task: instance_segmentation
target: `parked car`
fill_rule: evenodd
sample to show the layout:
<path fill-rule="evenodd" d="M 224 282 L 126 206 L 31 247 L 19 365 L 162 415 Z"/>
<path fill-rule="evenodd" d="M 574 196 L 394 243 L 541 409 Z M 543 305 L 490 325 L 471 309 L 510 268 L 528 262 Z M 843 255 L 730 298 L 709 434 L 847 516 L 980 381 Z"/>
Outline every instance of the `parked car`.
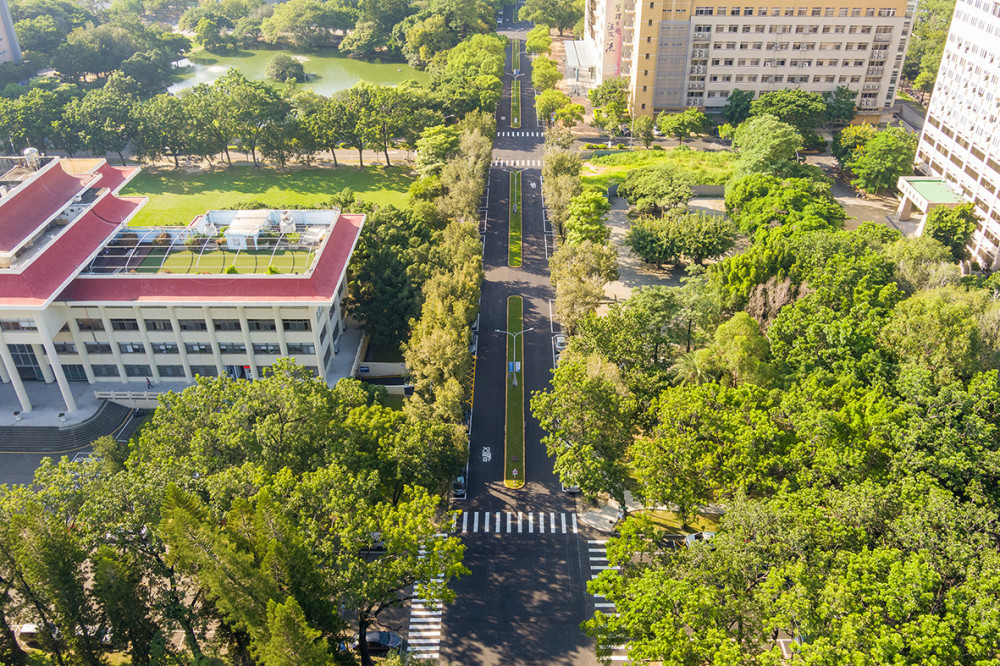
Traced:
<path fill-rule="evenodd" d="M 553 338 L 556 351 L 561 352 L 566 349 L 568 345 L 568 341 L 566 335 L 557 335 Z"/>
<path fill-rule="evenodd" d="M 711 540 L 715 536 L 715 532 L 695 532 L 697 533 L 690 534 L 684 537 L 684 542 L 685 546 L 690 546 L 698 542 L 706 542 Z"/>
<path fill-rule="evenodd" d="M 365 640 L 367 645 L 367 649 L 370 654 L 386 654 L 390 652 L 400 653 L 405 652 L 405 643 L 401 636 L 394 632 L 383 630 L 372 630 L 365 633 Z M 351 647 L 355 649 L 359 648 L 359 642 L 356 636 Z"/>
<path fill-rule="evenodd" d="M 577 493 L 581 492 L 580 487 L 575 485 L 567 485 L 566 483 L 562 483 L 561 486 L 563 492 L 570 493 Z"/>
<path fill-rule="evenodd" d="M 452 487 L 452 497 L 456 499 L 466 499 L 468 487 L 466 473 L 463 473 L 455 478 Z"/>

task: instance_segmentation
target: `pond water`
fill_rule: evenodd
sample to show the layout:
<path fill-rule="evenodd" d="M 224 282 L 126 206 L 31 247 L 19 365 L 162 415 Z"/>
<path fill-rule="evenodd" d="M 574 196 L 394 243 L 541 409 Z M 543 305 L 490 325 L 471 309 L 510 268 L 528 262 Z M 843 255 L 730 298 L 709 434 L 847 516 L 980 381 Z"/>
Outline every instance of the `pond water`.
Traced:
<path fill-rule="evenodd" d="M 245 50 L 222 54 L 213 54 L 200 50 L 192 53 L 190 57 L 182 61 L 175 83 L 169 88 L 169 92 L 174 93 L 201 83 L 212 83 L 230 68 L 235 67 L 250 79 L 267 80 L 264 71 L 275 54 L 284 52 L 302 62 L 308 79 L 302 86 L 327 96 L 350 87 L 361 80 L 384 85 L 395 85 L 407 80 L 414 80 L 425 84 L 429 78 L 426 72 L 419 71 L 403 63 L 377 63 L 348 58 L 334 51 L 302 52 L 291 50 Z"/>

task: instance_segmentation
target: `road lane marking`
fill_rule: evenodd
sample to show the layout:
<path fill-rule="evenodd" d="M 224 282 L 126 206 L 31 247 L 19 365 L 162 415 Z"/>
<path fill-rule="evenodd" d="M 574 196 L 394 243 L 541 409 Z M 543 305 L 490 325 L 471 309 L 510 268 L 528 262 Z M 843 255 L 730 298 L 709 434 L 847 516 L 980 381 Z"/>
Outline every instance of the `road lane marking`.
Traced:
<path fill-rule="evenodd" d="M 565 513 L 561 513 L 561 531 L 563 534 L 567 533 L 566 515 Z"/>
<path fill-rule="evenodd" d="M 539 533 L 542 534 L 545 532 L 545 512 L 538 512 L 539 522 Z"/>
<path fill-rule="evenodd" d="M 498 533 L 500 532 L 501 516 L 501 512 L 496 512 L 495 532 Z"/>
<path fill-rule="evenodd" d="M 474 512 L 473 531 L 474 533 L 478 531 L 479 516 L 479 512 Z"/>
<path fill-rule="evenodd" d="M 483 516 L 484 520 L 483 519 L 484 526 L 483 533 L 490 533 L 490 519 L 491 517 L 489 512 L 483 512 Z"/>
<path fill-rule="evenodd" d="M 522 533 L 522 512 L 518 512 L 517 526 L 517 530 L 519 534 Z"/>
<path fill-rule="evenodd" d="M 550 533 L 556 533 L 556 523 L 555 512 L 550 512 Z"/>
<path fill-rule="evenodd" d="M 512 514 L 508 511 L 506 514 L 507 519 L 506 522 L 506 531 L 508 534 L 511 533 L 512 518 Z"/>
<path fill-rule="evenodd" d="M 462 527 L 462 532 L 465 533 L 467 532 L 468 514 L 468 512 L 463 512 Z"/>
<path fill-rule="evenodd" d="M 534 516 L 533 512 L 529 512 L 528 516 L 529 520 L 529 533 L 533 533 L 534 529 L 533 520 L 534 520 Z"/>
<path fill-rule="evenodd" d="M 578 533 L 577 522 L 577 516 L 575 512 L 571 514 L 572 524 L 572 531 L 574 534 Z"/>

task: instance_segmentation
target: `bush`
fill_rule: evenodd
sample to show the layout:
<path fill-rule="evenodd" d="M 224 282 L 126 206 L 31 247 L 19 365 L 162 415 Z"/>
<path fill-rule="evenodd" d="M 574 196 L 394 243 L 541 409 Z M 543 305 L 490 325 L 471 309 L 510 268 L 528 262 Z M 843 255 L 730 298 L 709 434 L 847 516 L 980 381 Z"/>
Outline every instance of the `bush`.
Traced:
<path fill-rule="evenodd" d="M 300 82 L 305 81 L 306 77 L 302 63 L 290 56 L 284 53 L 279 53 L 274 56 L 265 69 L 265 73 L 268 77 L 282 82 L 293 81 Z"/>
<path fill-rule="evenodd" d="M 171 241 L 171 235 L 166 232 L 162 232 L 153 240 L 153 245 L 162 247 L 170 245 Z"/>

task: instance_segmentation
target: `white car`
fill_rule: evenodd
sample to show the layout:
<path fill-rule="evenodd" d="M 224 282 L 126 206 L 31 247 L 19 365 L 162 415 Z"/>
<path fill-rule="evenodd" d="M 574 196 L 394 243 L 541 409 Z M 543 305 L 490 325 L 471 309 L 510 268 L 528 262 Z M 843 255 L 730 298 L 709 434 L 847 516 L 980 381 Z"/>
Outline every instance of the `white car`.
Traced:
<path fill-rule="evenodd" d="M 568 341 L 565 335 L 556 335 L 553 339 L 555 348 L 557 352 L 561 352 L 565 350 L 568 345 Z"/>

